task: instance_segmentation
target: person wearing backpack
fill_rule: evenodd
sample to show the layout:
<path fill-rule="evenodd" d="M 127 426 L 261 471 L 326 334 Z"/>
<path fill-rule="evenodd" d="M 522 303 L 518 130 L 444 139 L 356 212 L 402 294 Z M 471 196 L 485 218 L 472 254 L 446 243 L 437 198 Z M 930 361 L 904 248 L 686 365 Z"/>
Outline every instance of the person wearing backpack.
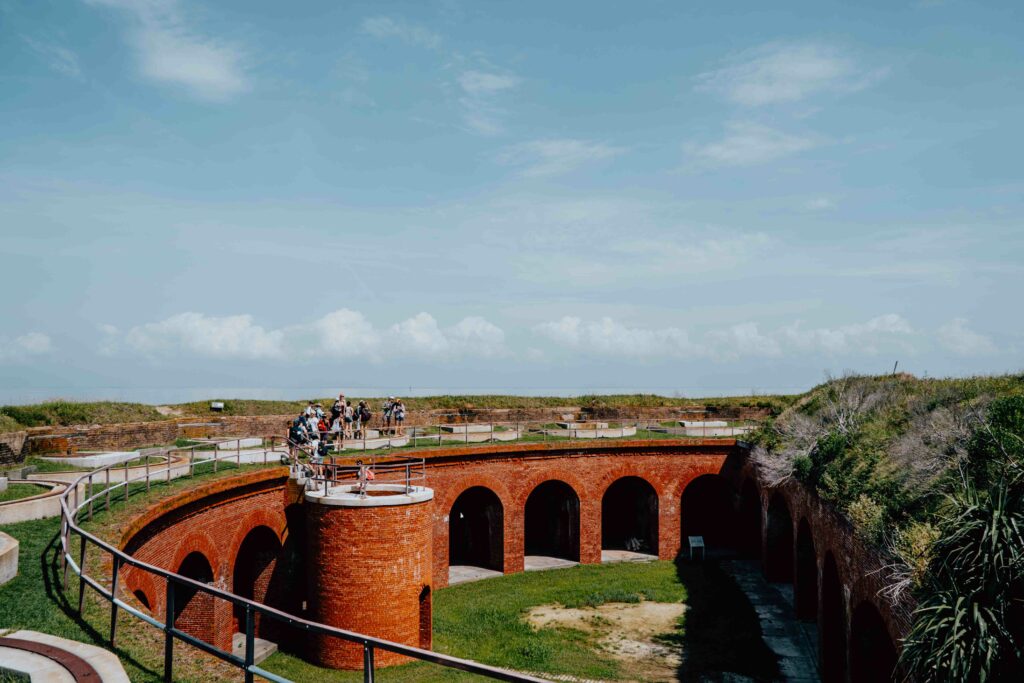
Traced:
<path fill-rule="evenodd" d="M 392 413 L 394 405 L 395 397 L 391 396 L 382 404 L 382 414 L 384 429 L 384 433 L 390 435 L 390 430 L 392 418 Z"/>
<path fill-rule="evenodd" d="M 406 415 L 405 407 L 403 402 L 401 399 L 397 399 L 392 409 L 392 411 L 396 426 L 396 434 L 400 436 L 404 435 L 404 423 Z"/>
<path fill-rule="evenodd" d="M 363 426 L 364 431 L 369 425 L 372 418 L 372 413 L 367 405 L 366 401 L 360 401 L 358 408 Z"/>

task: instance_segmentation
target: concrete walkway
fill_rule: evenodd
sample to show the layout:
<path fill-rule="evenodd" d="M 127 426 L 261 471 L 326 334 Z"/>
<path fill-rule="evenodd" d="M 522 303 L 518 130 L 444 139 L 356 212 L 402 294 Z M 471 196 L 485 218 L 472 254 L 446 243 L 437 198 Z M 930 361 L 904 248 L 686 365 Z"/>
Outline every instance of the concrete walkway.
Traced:
<path fill-rule="evenodd" d="M 524 571 L 536 571 L 572 567 L 578 565 L 578 562 L 554 557 L 528 555 L 524 557 Z"/>
<path fill-rule="evenodd" d="M 602 549 L 601 554 L 601 559 L 602 563 L 632 562 L 650 562 L 659 559 L 656 555 L 647 554 L 625 550 L 618 550 Z"/>
<path fill-rule="evenodd" d="M 757 562 L 753 561 L 730 560 L 721 562 L 722 569 L 734 579 L 747 596 L 759 616 L 764 642 L 779 656 L 779 667 L 784 680 L 805 683 L 818 683 L 816 629 L 796 619 L 793 605 L 792 586 L 788 584 L 771 584 L 766 581 Z"/>
<path fill-rule="evenodd" d="M 449 577 L 448 584 L 453 585 L 495 577 L 504 575 L 502 572 L 481 567 L 461 565 L 451 565 L 449 568 Z"/>

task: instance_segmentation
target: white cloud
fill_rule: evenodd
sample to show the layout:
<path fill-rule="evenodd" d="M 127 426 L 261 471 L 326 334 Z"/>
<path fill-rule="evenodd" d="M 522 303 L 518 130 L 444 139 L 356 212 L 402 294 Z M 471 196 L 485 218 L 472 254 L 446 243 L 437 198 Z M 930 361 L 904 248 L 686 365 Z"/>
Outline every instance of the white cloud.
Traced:
<path fill-rule="evenodd" d="M 573 351 L 595 355 L 649 360 L 679 358 L 684 359 L 707 358 L 719 361 L 729 361 L 747 357 L 774 357 L 812 353 L 828 355 L 849 354 L 876 354 L 891 348 L 912 351 L 907 338 L 914 333 L 908 322 L 898 315 L 888 314 L 867 321 L 831 328 L 804 329 L 797 323 L 763 334 L 755 323 L 747 322 L 707 332 L 701 339 L 694 339 L 687 330 L 676 327 L 655 328 L 629 327 L 607 317 L 591 322 L 570 316 L 535 326 L 534 331 L 559 346 Z"/>
<path fill-rule="evenodd" d="M 362 23 L 362 30 L 366 33 L 380 39 L 396 38 L 413 45 L 434 49 L 440 46 L 442 40 L 440 35 L 424 27 L 386 16 L 367 17 Z"/>
<path fill-rule="evenodd" d="M 698 88 L 718 93 L 734 103 L 746 106 L 759 106 L 787 102 L 797 102 L 819 92 L 851 92 L 867 87 L 886 75 L 885 69 L 865 70 L 851 57 L 835 47 L 811 43 L 772 43 L 738 55 L 720 68 L 700 74 Z"/>
<path fill-rule="evenodd" d="M 996 346 L 989 337 L 969 329 L 968 322 L 965 318 L 955 318 L 939 328 L 938 333 L 939 343 L 946 349 L 958 355 L 965 356 L 973 356 L 990 355 L 997 352 Z"/>
<path fill-rule="evenodd" d="M 615 157 L 623 153 L 626 149 L 597 142 L 574 139 L 546 139 L 523 143 L 509 147 L 499 155 L 498 162 L 521 167 L 521 175 L 528 177 L 543 177 L 564 174 L 586 165 Z"/>
<path fill-rule="evenodd" d="M 27 36 L 22 36 L 25 41 L 47 64 L 53 70 L 64 75 L 77 79 L 81 78 L 81 70 L 77 54 L 71 50 L 58 44 L 34 39 Z"/>
<path fill-rule="evenodd" d="M 458 76 L 457 81 L 462 94 L 458 99 L 465 125 L 474 133 L 490 136 L 499 134 L 504 131 L 503 119 L 506 112 L 498 103 L 498 99 L 502 93 L 518 86 L 522 80 L 514 75 L 472 70 L 466 70 Z"/>
<path fill-rule="evenodd" d="M 522 80 L 512 75 L 491 73 L 474 70 L 469 70 L 462 73 L 458 78 L 459 86 L 469 95 L 488 95 L 516 87 Z"/>
<path fill-rule="evenodd" d="M 124 344 L 130 349 L 144 355 L 154 356 L 181 352 L 215 358 L 262 359 L 281 357 L 284 351 L 284 336 L 281 330 L 268 330 L 254 323 L 251 315 L 242 315 L 215 317 L 193 312 L 187 312 L 172 316 L 162 321 L 133 327 L 124 336 Z"/>
<path fill-rule="evenodd" d="M 14 338 L 0 337 L 0 362 L 14 362 L 26 360 L 30 357 L 50 353 L 54 348 L 50 337 L 44 333 L 36 332 L 30 332 Z"/>
<path fill-rule="evenodd" d="M 128 39 L 137 52 L 140 74 L 153 81 L 183 87 L 197 97 L 212 101 L 227 100 L 249 89 L 249 80 L 245 71 L 243 51 L 237 46 L 218 38 L 201 35 L 190 26 L 177 0 L 84 0 L 90 4 L 123 10 L 131 17 L 132 23 Z"/>
<path fill-rule="evenodd" d="M 559 345 L 572 350 L 608 356 L 634 358 L 672 357 L 677 358 L 691 358 L 705 356 L 707 351 L 691 342 L 687 332 L 675 327 L 652 329 L 626 326 L 607 317 L 591 322 L 586 322 L 577 317 L 566 316 L 559 320 L 536 325 L 535 331 Z"/>
<path fill-rule="evenodd" d="M 833 200 L 827 197 L 820 197 L 806 200 L 801 207 L 806 211 L 826 211 L 835 208 L 835 204 Z"/>
<path fill-rule="evenodd" d="M 721 140 L 704 144 L 691 144 L 686 146 L 686 151 L 697 160 L 708 166 L 746 166 L 764 163 L 811 149 L 819 144 L 814 138 L 786 133 L 760 124 L 748 122 L 735 122 L 727 125 L 726 135 Z"/>
<path fill-rule="evenodd" d="M 884 349 L 895 346 L 909 350 L 906 344 L 899 341 L 914 333 L 913 329 L 903 317 L 891 313 L 876 317 L 864 323 L 857 323 L 831 328 L 819 328 L 805 329 L 801 323 L 797 322 L 781 330 L 781 336 L 789 346 L 801 351 L 816 351 L 831 354 L 858 352 L 873 355 L 879 353 Z"/>
<path fill-rule="evenodd" d="M 504 332 L 482 317 L 467 317 L 450 328 L 442 328 L 430 314 L 423 312 L 383 329 L 378 329 L 358 311 L 338 309 L 310 323 L 298 323 L 270 330 L 255 323 L 251 315 L 212 316 L 191 312 L 178 314 L 161 321 L 134 326 L 123 334 L 111 326 L 100 327 L 106 338 L 100 349 L 103 354 L 112 355 L 125 351 L 153 357 L 185 355 L 232 360 L 292 360 L 361 358 L 372 361 L 413 355 L 432 358 L 448 358 L 460 356 L 495 357 L 505 354 Z"/>

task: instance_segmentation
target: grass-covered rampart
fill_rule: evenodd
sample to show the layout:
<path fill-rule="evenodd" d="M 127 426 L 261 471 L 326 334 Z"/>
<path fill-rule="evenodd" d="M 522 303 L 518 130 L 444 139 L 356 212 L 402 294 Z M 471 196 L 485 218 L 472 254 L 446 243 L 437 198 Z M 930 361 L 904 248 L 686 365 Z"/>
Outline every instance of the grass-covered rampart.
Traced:
<path fill-rule="evenodd" d="M 312 399 L 329 408 L 335 397 L 310 397 L 302 400 L 262 400 L 219 398 L 166 406 L 166 410 L 158 411 L 155 405 L 102 401 L 96 402 L 54 401 L 30 405 L 16 405 L 0 406 L 0 433 L 44 426 L 68 426 L 153 421 L 191 416 L 199 417 L 215 415 L 252 416 L 298 414 Z M 604 409 L 633 409 L 669 407 L 715 411 L 737 408 L 757 408 L 776 415 L 796 400 L 796 396 L 776 395 L 712 398 L 694 398 L 668 397 L 651 394 L 623 394 L 568 397 L 543 397 L 500 395 L 448 395 L 424 397 L 402 397 L 408 410 L 449 410 L 453 412 L 478 410 L 577 407 L 598 412 Z M 352 401 L 367 400 L 376 413 L 384 398 L 348 396 Z M 210 401 L 224 402 L 224 411 L 211 412 Z"/>
<path fill-rule="evenodd" d="M 903 651 L 903 667 L 918 680 L 1024 680 L 1024 375 L 951 379 L 921 379 L 900 375 L 877 377 L 844 376 L 815 388 L 760 430 L 755 457 L 769 483 L 795 477 L 849 518 L 858 533 L 890 557 L 889 595 L 915 604 L 914 625 Z"/>

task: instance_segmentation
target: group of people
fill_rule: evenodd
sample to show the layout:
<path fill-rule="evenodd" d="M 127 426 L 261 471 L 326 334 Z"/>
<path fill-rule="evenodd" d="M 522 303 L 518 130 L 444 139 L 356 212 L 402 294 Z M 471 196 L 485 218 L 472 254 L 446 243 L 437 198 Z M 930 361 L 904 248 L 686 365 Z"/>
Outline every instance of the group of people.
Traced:
<path fill-rule="evenodd" d="M 289 440 L 296 446 L 307 447 L 313 456 L 325 457 L 330 449 L 330 442 L 334 441 L 334 450 L 340 450 L 345 439 L 363 439 L 374 415 L 365 399 L 355 403 L 347 399 L 344 394 L 340 394 L 330 408 L 329 414 L 324 411 L 322 404 L 311 400 L 289 429 Z M 383 434 L 400 436 L 404 435 L 404 424 L 406 417 L 406 409 L 402 399 L 391 396 L 382 405 L 382 424 L 380 430 Z"/>

